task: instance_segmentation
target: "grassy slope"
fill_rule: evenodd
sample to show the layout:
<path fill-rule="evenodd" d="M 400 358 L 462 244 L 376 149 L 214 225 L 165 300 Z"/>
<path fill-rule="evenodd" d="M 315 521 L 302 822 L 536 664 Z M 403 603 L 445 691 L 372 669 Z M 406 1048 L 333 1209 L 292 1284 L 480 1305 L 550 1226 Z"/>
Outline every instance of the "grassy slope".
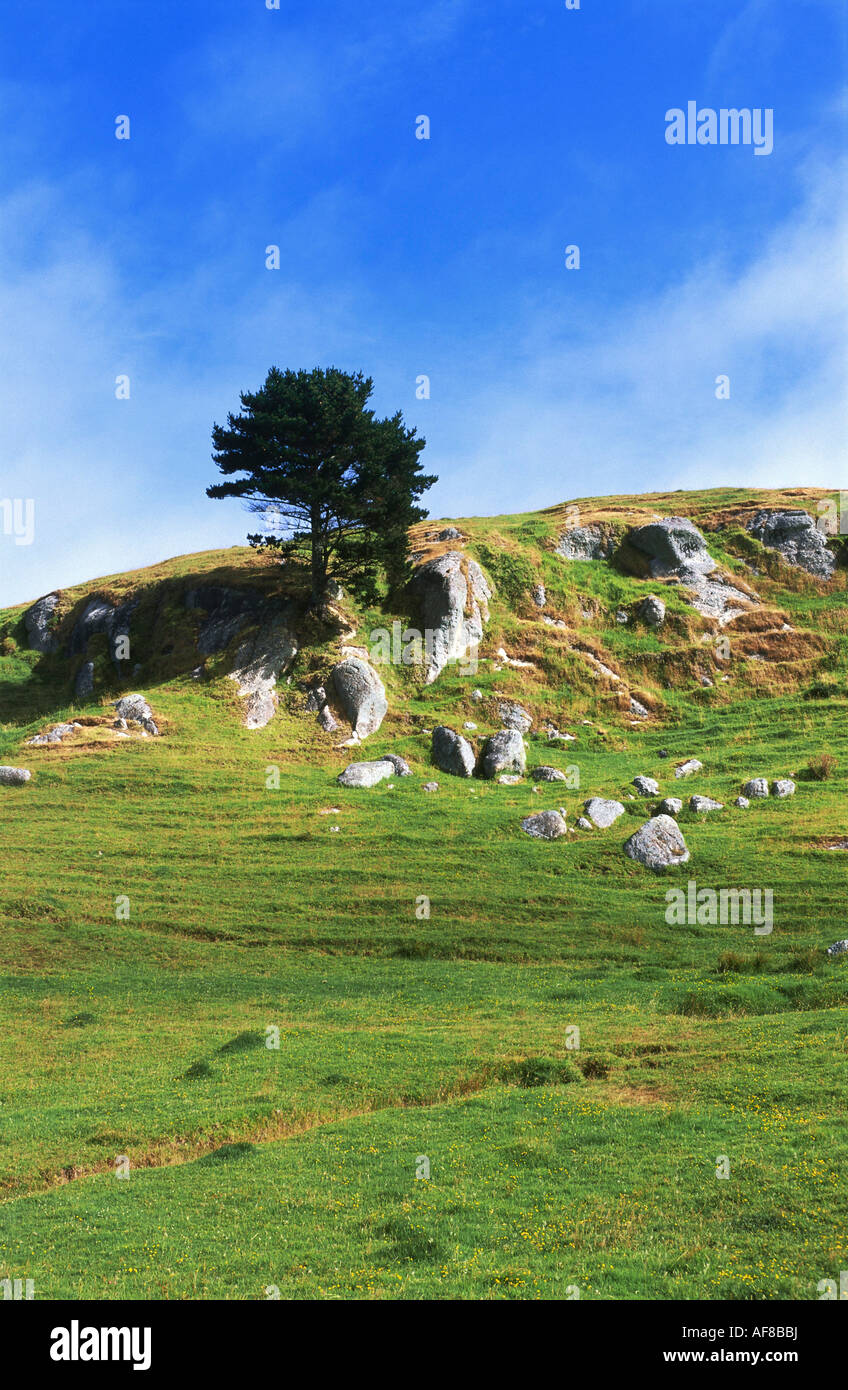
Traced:
<path fill-rule="evenodd" d="M 445 676 L 423 692 L 405 671 L 387 671 L 392 713 L 368 747 L 408 755 L 417 777 L 362 793 L 339 790 L 333 775 L 345 762 L 291 692 L 267 730 L 243 731 L 223 660 L 204 689 L 179 674 L 196 661 L 177 596 L 188 575 L 276 586 L 280 573 L 249 551 L 190 557 L 63 594 L 68 619 L 92 591 L 122 597 L 149 583 L 141 687 L 164 722 L 162 740 L 113 744 L 93 725 L 72 745 L 19 752 L 22 738 L 75 712 L 60 665 L 21 652 L 0 658 L 0 759 L 33 767 L 34 782 L 0 797 L 5 849 L 1 894 L 3 981 L 0 1050 L 0 1274 L 35 1278 L 37 1296 L 261 1298 L 272 1284 L 286 1297 L 563 1297 L 568 1286 L 597 1298 L 816 1297 L 816 1283 L 846 1267 L 844 1072 L 848 1036 L 848 976 L 821 949 L 844 933 L 845 859 L 823 845 L 846 831 L 845 583 L 841 574 L 828 592 L 763 555 L 757 591 L 822 648 L 754 664 L 733 647 L 726 683 L 703 690 L 697 680 L 709 627 L 672 592 L 664 639 L 615 624 L 614 611 L 656 587 L 600 565 L 563 563 L 550 552 L 564 509 L 543 515 L 469 521 L 472 546 L 499 586 L 483 656 L 502 644 L 537 668 Z M 612 831 L 550 846 L 527 839 L 518 824 L 528 811 L 565 804 L 572 822 L 588 794 L 623 794 L 636 772 L 654 775 L 674 794 L 673 761 L 697 753 L 706 770 L 684 786 L 729 803 L 746 777 L 797 774 L 824 751 L 839 765 L 827 782 L 799 780 L 797 797 L 695 822 L 682 816 L 698 886 L 773 887 L 776 931 L 756 939 L 749 928 L 666 925 L 667 886 L 621 855 L 621 843 L 645 815 L 637 802 Z M 556 750 L 531 742 L 533 760 L 579 767 L 580 789 L 502 787 L 441 777 L 438 797 L 420 795 L 429 741 L 422 728 L 473 717 L 485 734 L 495 711 L 470 703 L 471 686 L 516 696 L 579 736 Z M 712 552 L 744 577 L 734 523 L 742 505 L 799 503 L 794 495 L 719 493 L 581 503 L 581 520 L 682 510 L 710 529 Z M 656 719 L 634 729 L 615 689 L 598 683 L 525 601 L 528 576 L 547 582 L 550 609 L 657 707 Z M 825 700 L 799 698 L 814 679 L 838 691 Z M 116 895 L 130 897 L 130 921 L 114 921 Z M 128 1182 L 111 1173 L 117 1154 L 132 1160 Z M 296 675 L 317 667 L 323 651 L 301 655 Z M 266 790 L 267 765 L 281 767 L 281 790 Z M 415 1180 L 418 1155 L 431 1159 L 431 1180 Z M 731 1178 L 715 1179 L 717 1155 L 730 1157 Z M 429 921 L 414 915 L 420 894 L 433 902 Z M 263 1045 L 268 1026 L 280 1028 L 280 1050 Z M 20 610 L 0 619 L 14 642 Z M 581 1028 L 580 1051 L 567 1048 L 567 1029 Z M 380 615 L 355 614 L 365 634 Z"/>

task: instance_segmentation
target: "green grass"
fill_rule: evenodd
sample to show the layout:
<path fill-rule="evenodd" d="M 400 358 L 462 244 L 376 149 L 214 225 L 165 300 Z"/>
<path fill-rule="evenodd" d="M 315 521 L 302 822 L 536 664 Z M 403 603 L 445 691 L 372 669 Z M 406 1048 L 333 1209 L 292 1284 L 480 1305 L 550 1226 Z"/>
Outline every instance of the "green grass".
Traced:
<path fill-rule="evenodd" d="M 21 750 L 24 738 L 71 715 L 106 716 L 99 699 L 75 708 L 59 658 L 40 663 L 18 640 L 20 610 L 0 617 L 19 649 L 0 659 L 0 762 L 26 763 L 34 781 L 0 794 L 4 858 L 0 905 L 0 1277 L 34 1278 L 37 1298 L 265 1298 L 273 1287 L 285 1298 L 559 1298 L 644 1299 L 817 1298 L 816 1283 L 846 1267 L 844 1078 L 848 1046 L 848 967 L 823 949 L 845 933 L 846 855 L 824 847 L 844 834 L 848 749 L 845 586 L 815 595 L 764 579 L 762 597 L 826 640 L 826 651 L 803 676 L 774 662 L 714 692 L 648 682 L 662 713 L 640 728 L 523 607 L 519 588 L 494 602 L 487 644 L 535 652 L 535 670 L 445 674 L 424 690 L 405 672 L 386 672 L 392 713 L 365 753 L 401 752 L 416 775 L 363 793 L 339 788 L 334 777 L 349 759 L 318 732 L 295 687 L 283 688 L 279 714 L 264 731 L 243 730 L 225 661 L 201 687 L 162 659 L 168 624 L 184 623 L 177 582 L 231 565 L 230 578 L 266 562 L 230 552 L 161 565 L 142 582 L 175 584 L 163 617 L 149 598 L 149 679 L 138 678 L 164 728 L 162 739 L 112 743 L 96 724 L 65 746 Z M 486 546 L 498 535 L 522 550 L 506 579 L 543 573 L 550 599 L 574 615 L 580 594 L 595 597 L 605 614 L 579 629 L 613 656 L 634 687 L 648 679 L 639 663 L 657 652 L 684 661 L 702 626 L 675 594 L 662 636 L 614 626 L 614 610 L 651 587 L 599 566 L 564 564 L 545 549 L 556 520 L 547 515 L 466 523 Z M 531 736 L 529 762 L 579 768 L 580 786 L 505 787 L 436 774 L 440 793 L 423 796 L 420 783 L 433 775 L 424 728 L 474 719 L 481 737 L 495 727 L 492 694 L 509 694 L 578 735 L 568 746 Z M 622 855 L 622 843 L 647 815 L 646 802 L 627 798 L 637 772 L 657 776 L 663 795 L 706 793 L 727 804 L 720 816 L 679 818 L 693 859 L 669 877 L 654 876 Z M 694 877 L 700 886 L 773 889 L 775 930 L 666 923 L 666 889 Z M 564 805 L 572 825 L 589 795 L 619 796 L 628 810 L 612 829 L 544 844 L 521 834 L 523 815 Z M 799 785 L 794 799 L 731 806 L 748 776 L 793 776 Z M 837 764 L 826 781 L 808 780 L 804 771 L 826 751 Z M 698 755 L 704 773 L 675 783 L 674 762 Z M 120 597 L 143 581 L 123 576 L 101 586 Z M 803 701 L 798 692 L 825 680 L 838 692 Z M 739 506 L 744 494 L 709 495 L 711 508 Z M 304 651 L 297 672 L 311 670 L 323 648 Z M 706 507 L 698 493 L 665 510 Z M 280 790 L 266 789 L 268 766 L 280 768 Z M 72 615 L 90 588 L 63 596 Z M 116 921 L 116 899 L 126 897 L 130 919 Z M 129 1179 L 115 1176 L 119 1156 L 130 1159 Z"/>

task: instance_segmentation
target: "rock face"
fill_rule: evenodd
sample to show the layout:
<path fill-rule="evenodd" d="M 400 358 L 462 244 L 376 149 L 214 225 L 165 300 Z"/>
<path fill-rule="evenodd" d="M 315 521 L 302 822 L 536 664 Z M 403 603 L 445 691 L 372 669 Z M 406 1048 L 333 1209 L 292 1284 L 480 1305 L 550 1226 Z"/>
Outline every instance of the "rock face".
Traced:
<path fill-rule="evenodd" d="M 274 715 L 277 704 L 275 689 L 277 677 L 292 663 L 298 651 L 297 642 L 289 628 L 284 614 L 277 614 L 264 623 L 254 635 L 241 644 L 236 654 L 234 668 L 229 677 L 238 683 L 238 695 L 246 699 L 244 725 L 251 729 L 265 727 Z"/>
<path fill-rule="evenodd" d="M 337 778 L 339 784 L 346 787 L 365 788 L 373 787 L 381 781 L 396 775 L 396 769 L 393 762 L 385 759 L 350 764 Z"/>
<path fill-rule="evenodd" d="M 125 661 L 117 656 L 118 644 L 121 639 L 129 639 L 131 617 L 138 605 L 139 600 L 132 600 L 116 607 L 103 597 L 97 597 L 89 601 L 75 625 L 69 642 L 68 655 L 73 656 L 86 652 L 89 639 L 98 634 L 106 634 L 113 664 L 118 671 L 126 665 Z"/>
<path fill-rule="evenodd" d="M 27 635 L 29 649 L 44 654 L 53 652 L 58 645 L 56 639 L 49 630 L 50 622 L 60 599 L 57 594 L 53 593 L 41 598 L 25 612 L 23 619 Z"/>
<path fill-rule="evenodd" d="M 776 780 L 773 786 L 773 795 L 778 798 L 782 799 L 793 796 L 796 790 L 796 785 L 792 780 L 787 779 Z"/>
<path fill-rule="evenodd" d="M 526 734 L 532 726 L 532 716 L 519 705 L 511 701 L 500 701 L 497 706 L 498 714 L 502 724 L 506 728 L 518 730 L 522 734 Z"/>
<path fill-rule="evenodd" d="M 649 595 L 637 606 L 637 616 L 648 626 L 655 629 L 661 627 L 664 623 L 666 615 L 666 606 L 663 600 L 654 595 Z"/>
<path fill-rule="evenodd" d="M 530 836 L 547 840 L 552 840 L 560 837 L 568 832 L 566 822 L 560 813 L 554 810 L 548 810 L 526 818 L 521 822 L 523 831 Z"/>
<path fill-rule="evenodd" d="M 85 698 L 94 692 L 94 663 L 89 661 L 83 663 L 77 672 L 74 683 L 74 693 L 77 698 Z"/>
<path fill-rule="evenodd" d="M 676 816 L 682 811 L 683 803 L 679 798 L 671 797 L 667 797 L 660 802 L 657 808 L 657 815 Z"/>
<path fill-rule="evenodd" d="M 117 720 L 134 720 L 151 735 L 158 736 L 159 732 L 158 727 L 154 721 L 151 709 L 143 695 L 136 693 L 120 698 L 114 705 Z"/>
<path fill-rule="evenodd" d="M 231 641 L 247 623 L 258 619 L 263 601 L 259 594 L 248 590 L 239 590 L 213 585 L 203 585 L 188 590 L 185 595 L 185 607 L 192 611 L 199 610 L 207 614 L 197 634 L 197 650 L 204 655 L 216 654 L 224 651 Z"/>
<path fill-rule="evenodd" d="M 447 727 L 440 726 L 433 730 L 431 749 L 431 757 L 434 764 L 442 771 L 459 777 L 471 777 L 474 771 L 476 759 L 473 747 L 464 737 Z"/>
<path fill-rule="evenodd" d="M 21 785 L 29 781 L 32 775 L 29 770 L 6 765 L 0 766 L 0 785 Z"/>
<path fill-rule="evenodd" d="M 747 531 L 764 545 L 779 552 L 788 563 L 801 568 L 818 578 L 830 579 L 836 566 L 835 558 L 827 547 L 825 537 L 817 527 L 813 518 L 804 510 L 761 510 L 747 523 Z"/>
<path fill-rule="evenodd" d="M 653 578 L 676 576 L 693 594 L 691 601 L 694 607 L 705 616 L 716 618 L 723 626 L 751 606 L 751 598 L 716 573 L 717 565 L 708 552 L 703 535 L 688 518 L 670 517 L 636 528 L 628 533 L 628 544 L 643 556 Z"/>
<path fill-rule="evenodd" d="M 526 755 L 522 737 L 517 730 L 505 729 L 500 731 L 487 740 L 480 761 L 480 772 L 483 777 L 492 778 L 502 773 L 524 775 L 526 768 Z"/>
<path fill-rule="evenodd" d="M 534 781 L 541 782 L 558 782 L 567 780 L 566 776 L 560 769 L 545 765 L 534 768 L 531 772 L 531 776 Z"/>
<path fill-rule="evenodd" d="M 689 806 L 691 810 L 697 813 L 703 813 L 711 811 L 717 811 L 723 809 L 723 804 L 711 798 L 701 795 L 693 795 L 689 801 Z"/>
<path fill-rule="evenodd" d="M 483 625 L 488 619 L 488 603 L 491 591 L 480 566 L 457 551 L 449 551 L 423 564 L 416 573 L 415 582 L 421 595 L 425 630 L 426 660 L 425 683 L 432 684 L 450 660 L 463 658 L 475 651 L 483 635 Z"/>
<path fill-rule="evenodd" d="M 610 828 L 619 817 L 625 813 L 625 807 L 618 801 L 599 798 L 591 798 L 585 802 L 584 809 L 586 818 L 598 828 Z"/>
<path fill-rule="evenodd" d="M 675 768 L 675 779 L 683 778 L 703 770 L 703 764 L 697 759 L 689 759 Z"/>
<path fill-rule="evenodd" d="M 691 858 L 682 833 L 676 822 L 670 816 L 660 815 L 648 821 L 625 842 L 624 851 L 629 857 L 656 871 L 687 863 Z"/>
<path fill-rule="evenodd" d="M 767 779 L 763 778 L 755 778 L 745 783 L 742 789 L 742 793 L 746 798 L 757 799 L 767 798 L 769 794 L 769 783 Z"/>
<path fill-rule="evenodd" d="M 600 526 L 595 524 L 587 526 L 571 528 L 560 536 L 555 553 L 569 560 L 593 560 L 610 558 L 614 549 L 614 538 Z"/>
<path fill-rule="evenodd" d="M 658 794 L 659 790 L 659 784 L 652 778 L 644 776 L 638 776 L 633 779 L 632 784 L 639 795 L 646 797 Z"/>
<path fill-rule="evenodd" d="M 379 729 L 388 710 L 388 704 L 385 689 L 377 673 L 370 664 L 356 657 L 349 657 L 332 668 L 331 678 L 338 698 L 352 726 L 353 731 L 361 739 L 368 737 Z"/>

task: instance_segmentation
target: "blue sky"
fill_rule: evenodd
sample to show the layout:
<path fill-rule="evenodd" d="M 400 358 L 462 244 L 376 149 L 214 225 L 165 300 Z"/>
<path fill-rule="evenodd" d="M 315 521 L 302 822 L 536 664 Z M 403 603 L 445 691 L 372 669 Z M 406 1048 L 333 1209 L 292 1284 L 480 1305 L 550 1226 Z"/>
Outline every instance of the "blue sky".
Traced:
<path fill-rule="evenodd" d="M 33 499 L 36 530 L 29 546 L 0 531 L 0 602 L 27 601 L 53 588 L 186 552 L 242 542 L 252 523 L 238 503 L 209 501 L 211 428 L 271 366 L 335 365 L 373 375 L 379 411 L 401 410 L 429 441 L 423 462 L 441 478 L 426 500 L 434 516 L 527 510 L 586 495 L 733 484 L 845 486 L 845 161 L 848 12 L 842 0 L 584 0 L 572 11 L 560 0 L 325 0 L 267 10 L 264 0 L 45 1 L 0 12 L 0 369 L 0 498 Z M 750 147 L 672 147 L 665 142 L 665 112 L 694 100 L 702 107 L 773 108 L 775 151 L 759 158 Z M 281 269 L 265 269 L 266 245 L 280 245 Z M 580 270 L 565 269 L 565 246 L 580 246 Z M 115 400 L 115 378 L 130 376 L 130 400 Z M 115 139 L 116 116 L 130 116 L 130 140 Z M 717 375 L 730 376 L 730 400 L 715 399 Z M 416 378 L 430 376 L 431 399 L 416 400 Z M 430 117 L 431 139 L 415 139 L 417 116 Z"/>

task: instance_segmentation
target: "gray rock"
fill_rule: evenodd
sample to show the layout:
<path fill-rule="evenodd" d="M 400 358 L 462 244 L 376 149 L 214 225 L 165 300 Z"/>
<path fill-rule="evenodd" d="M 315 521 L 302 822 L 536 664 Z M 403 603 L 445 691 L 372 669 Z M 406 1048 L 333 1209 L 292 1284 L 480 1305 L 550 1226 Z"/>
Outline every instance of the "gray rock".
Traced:
<path fill-rule="evenodd" d="M 632 783 L 638 794 L 645 797 L 657 795 L 659 791 L 659 785 L 655 779 L 645 776 L 638 776 L 633 779 Z"/>
<path fill-rule="evenodd" d="M 387 759 L 358 762 L 350 764 L 337 778 L 339 784 L 346 787 L 365 788 L 373 787 L 381 781 L 396 775 L 395 764 Z"/>
<path fill-rule="evenodd" d="M 414 582 L 421 595 L 423 617 L 425 626 L 426 661 L 425 684 L 431 684 L 435 680 L 450 660 L 466 658 L 469 652 L 475 652 L 483 634 L 483 625 L 488 619 L 488 600 L 492 593 L 479 565 L 457 551 L 449 551 L 423 564 L 417 571 Z"/>
<path fill-rule="evenodd" d="M 240 590 L 212 585 L 203 585 L 187 590 L 184 600 L 186 608 L 192 611 L 202 611 L 206 616 L 197 634 L 197 648 L 204 656 L 223 652 L 245 625 L 258 620 L 263 604 L 262 598 L 258 593 L 248 590 Z"/>
<path fill-rule="evenodd" d="M 559 769 L 546 765 L 542 765 L 532 770 L 530 775 L 533 780 L 539 782 L 563 782 L 567 780 L 566 775 Z"/>
<path fill-rule="evenodd" d="M 793 796 L 796 790 L 796 784 L 791 779 L 779 779 L 773 785 L 772 792 L 775 797 L 782 799 Z"/>
<path fill-rule="evenodd" d="M 455 526 L 449 526 L 438 533 L 437 537 L 437 541 L 441 543 L 443 542 L 461 540 L 463 539 L 462 534 Z"/>
<path fill-rule="evenodd" d="M 4 765 L 0 767 L 0 785 L 21 785 L 29 781 L 32 775 L 30 771 L 26 769 L 13 767 L 14 766 Z"/>
<path fill-rule="evenodd" d="M 116 608 L 107 600 L 99 596 L 89 601 L 74 627 L 68 650 L 70 657 L 87 651 L 88 642 L 92 636 L 106 634 L 113 666 L 119 671 L 125 668 L 126 660 L 117 656 L 118 639 L 129 638 L 131 615 L 138 606 L 139 600 L 131 600 Z"/>
<path fill-rule="evenodd" d="M 629 696 L 629 708 L 631 713 L 640 718 L 648 717 L 650 713 L 648 709 L 639 701 L 634 696 Z"/>
<path fill-rule="evenodd" d="M 625 814 L 625 807 L 618 801 L 600 798 L 591 798 L 584 803 L 585 816 L 593 824 L 599 828 L 609 828 L 621 815 Z"/>
<path fill-rule="evenodd" d="M 567 832 L 567 826 L 565 821 L 558 811 L 548 810 L 526 818 L 521 822 L 523 831 L 530 836 L 547 840 L 552 840 L 560 837 Z"/>
<path fill-rule="evenodd" d="M 624 844 L 624 852 L 631 858 L 651 869 L 658 871 L 687 863 L 690 855 L 680 828 L 671 817 L 661 815 L 653 818 L 640 827 Z"/>
<path fill-rule="evenodd" d="M 701 795 L 694 795 L 690 797 L 689 804 L 690 809 L 697 813 L 704 813 L 724 809 L 723 804 L 709 797 Z"/>
<path fill-rule="evenodd" d="M 143 695 L 136 693 L 123 697 L 114 703 L 117 720 L 131 720 L 137 722 L 145 731 L 154 736 L 158 736 L 159 730 L 153 718 L 151 709 Z"/>
<path fill-rule="evenodd" d="M 615 543 L 612 535 L 599 525 L 594 524 L 583 527 L 575 527 L 568 530 L 560 536 L 555 553 L 569 560 L 596 560 L 609 558 L 613 552 Z"/>
<path fill-rule="evenodd" d="M 627 625 L 629 622 L 629 615 L 623 610 L 619 609 L 616 613 L 616 622 L 620 625 Z"/>
<path fill-rule="evenodd" d="M 653 577 L 675 577 L 692 592 L 691 603 L 702 615 L 716 618 L 723 626 L 751 606 L 751 598 L 716 572 L 718 567 L 708 552 L 703 535 L 688 518 L 668 517 L 634 529 L 628 533 L 627 541 L 643 557 Z"/>
<path fill-rule="evenodd" d="M 385 688 L 377 673 L 369 663 L 357 657 L 348 657 L 333 668 L 331 677 L 336 693 L 354 732 L 363 740 L 379 729 L 388 710 Z"/>
<path fill-rule="evenodd" d="M 324 732 L 331 733 L 336 731 L 339 727 L 328 705 L 324 705 L 318 712 L 318 721 L 321 728 Z"/>
<path fill-rule="evenodd" d="M 769 783 L 767 779 L 763 778 L 755 778 L 745 783 L 742 788 L 742 792 L 745 797 L 752 799 L 761 799 L 769 797 Z"/>
<path fill-rule="evenodd" d="M 474 771 L 476 759 L 472 745 L 462 736 L 446 726 L 440 726 L 433 730 L 431 749 L 431 761 L 442 771 L 459 777 L 471 777 Z"/>
<path fill-rule="evenodd" d="M 492 778 L 502 773 L 524 775 L 526 771 L 526 756 L 523 739 L 518 731 L 513 729 L 503 729 L 487 740 L 480 761 L 480 772 L 483 777 Z"/>
<path fill-rule="evenodd" d="M 390 762 L 393 766 L 395 770 L 395 774 L 401 777 L 411 776 L 412 772 L 408 764 L 402 757 L 392 754 L 383 754 L 380 760 Z"/>
<path fill-rule="evenodd" d="M 585 817 L 580 816 L 576 823 L 577 827 L 583 830 L 589 830 L 593 829 L 592 823 Z"/>
<path fill-rule="evenodd" d="M 848 939 L 843 939 L 836 942 L 827 948 L 827 956 L 834 956 L 839 955 L 848 951 Z"/>
<path fill-rule="evenodd" d="M 52 593 L 41 598 L 24 613 L 23 619 L 27 635 L 29 649 L 44 654 L 53 652 L 57 646 L 57 640 L 50 631 L 50 623 L 59 601 L 59 595 Z"/>
<path fill-rule="evenodd" d="M 245 699 L 245 711 L 244 726 L 250 729 L 265 727 L 273 717 L 277 706 L 276 685 L 277 677 L 292 664 L 298 650 L 297 642 L 288 625 L 287 612 L 274 612 L 268 615 L 268 610 L 263 610 L 263 618 L 257 632 L 241 644 L 236 653 L 235 664 L 229 678 L 238 683 L 238 695 Z"/>
<path fill-rule="evenodd" d="M 541 609 L 545 607 L 546 603 L 546 592 L 544 584 L 540 583 L 535 585 L 532 591 L 532 598 L 535 605 Z"/>
<path fill-rule="evenodd" d="M 683 778 L 703 770 L 703 765 L 698 759 L 692 758 L 677 766 L 674 774 L 676 779 Z"/>
<path fill-rule="evenodd" d="M 520 775 L 505 774 L 498 777 L 498 783 L 501 785 L 505 785 L 512 786 L 520 783 L 522 779 Z"/>
<path fill-rule="evenodd" d="M 474 689 L 471 694 L 471 699 L 475 702 L 480 703 L 483 699 L 483 692 L 479 689 Z"/>
<path fill-rule="evenodd" d="M 750 806 L 750 802 L 748 798 L 744 796 L 740 796 L 735 799 L 734 804 L 737 808 L 746 809 Z"/>
<path fill-rule="evenodd" d="M 649 595 L 639 603 L 637 610 L 638 617 L 649 627 L 656 629 L 663 625 L 666 617 L 666 605 L 662 599 L 654 595 Z"/>
<path fill-rule="evenodd" d="M 429 793 L 436 792 L 439 788 L 439 783 L 431 781 L 423 784 L 422 790 Z"/>
<path fill-rule="evenodd" d="M 532 716 L 517 703 L 510 701 L 500 701 L 497 706 L 498 714 L 502 724 L 506 728 L 518 730 L 522 734 L 526 734 L 532 727 Z"/>
<path fill-rule="evenodd" d="M 831 579 L 836 563 L 835 558 L 828 548 L 824 534 L 818 529 L 812 516 L 803 510 L 774 510 L 766 509 L 757 513 L 747 524 L 747 531 L 764 545 L 779 552 L 788 563 L 801 568 L 818 578 Z"/>
<path fill-rule="evenodd" d="M 674 797 L 667 797 L 659 803 L 656 814 L 660 815 L 675 816 L 679 814 L 683 808 L 683 801 Z"/>
<path fill-rule="evenodd" d="M 79 723 L 63 723 L 56 726 L 47 732 L 36 736 L 26 741 L 29 746 L 41 746 L 51 744 L 61 743 L 66 737 L 82 727 Z"/>
<path fill-rule="evenodd" d="M 94 663 L 90 661 L 82 663 L 77 673 L 74 684 L 74 693 L 77 698 L 85 698 L 93 693 L 94 685 Z"/>

